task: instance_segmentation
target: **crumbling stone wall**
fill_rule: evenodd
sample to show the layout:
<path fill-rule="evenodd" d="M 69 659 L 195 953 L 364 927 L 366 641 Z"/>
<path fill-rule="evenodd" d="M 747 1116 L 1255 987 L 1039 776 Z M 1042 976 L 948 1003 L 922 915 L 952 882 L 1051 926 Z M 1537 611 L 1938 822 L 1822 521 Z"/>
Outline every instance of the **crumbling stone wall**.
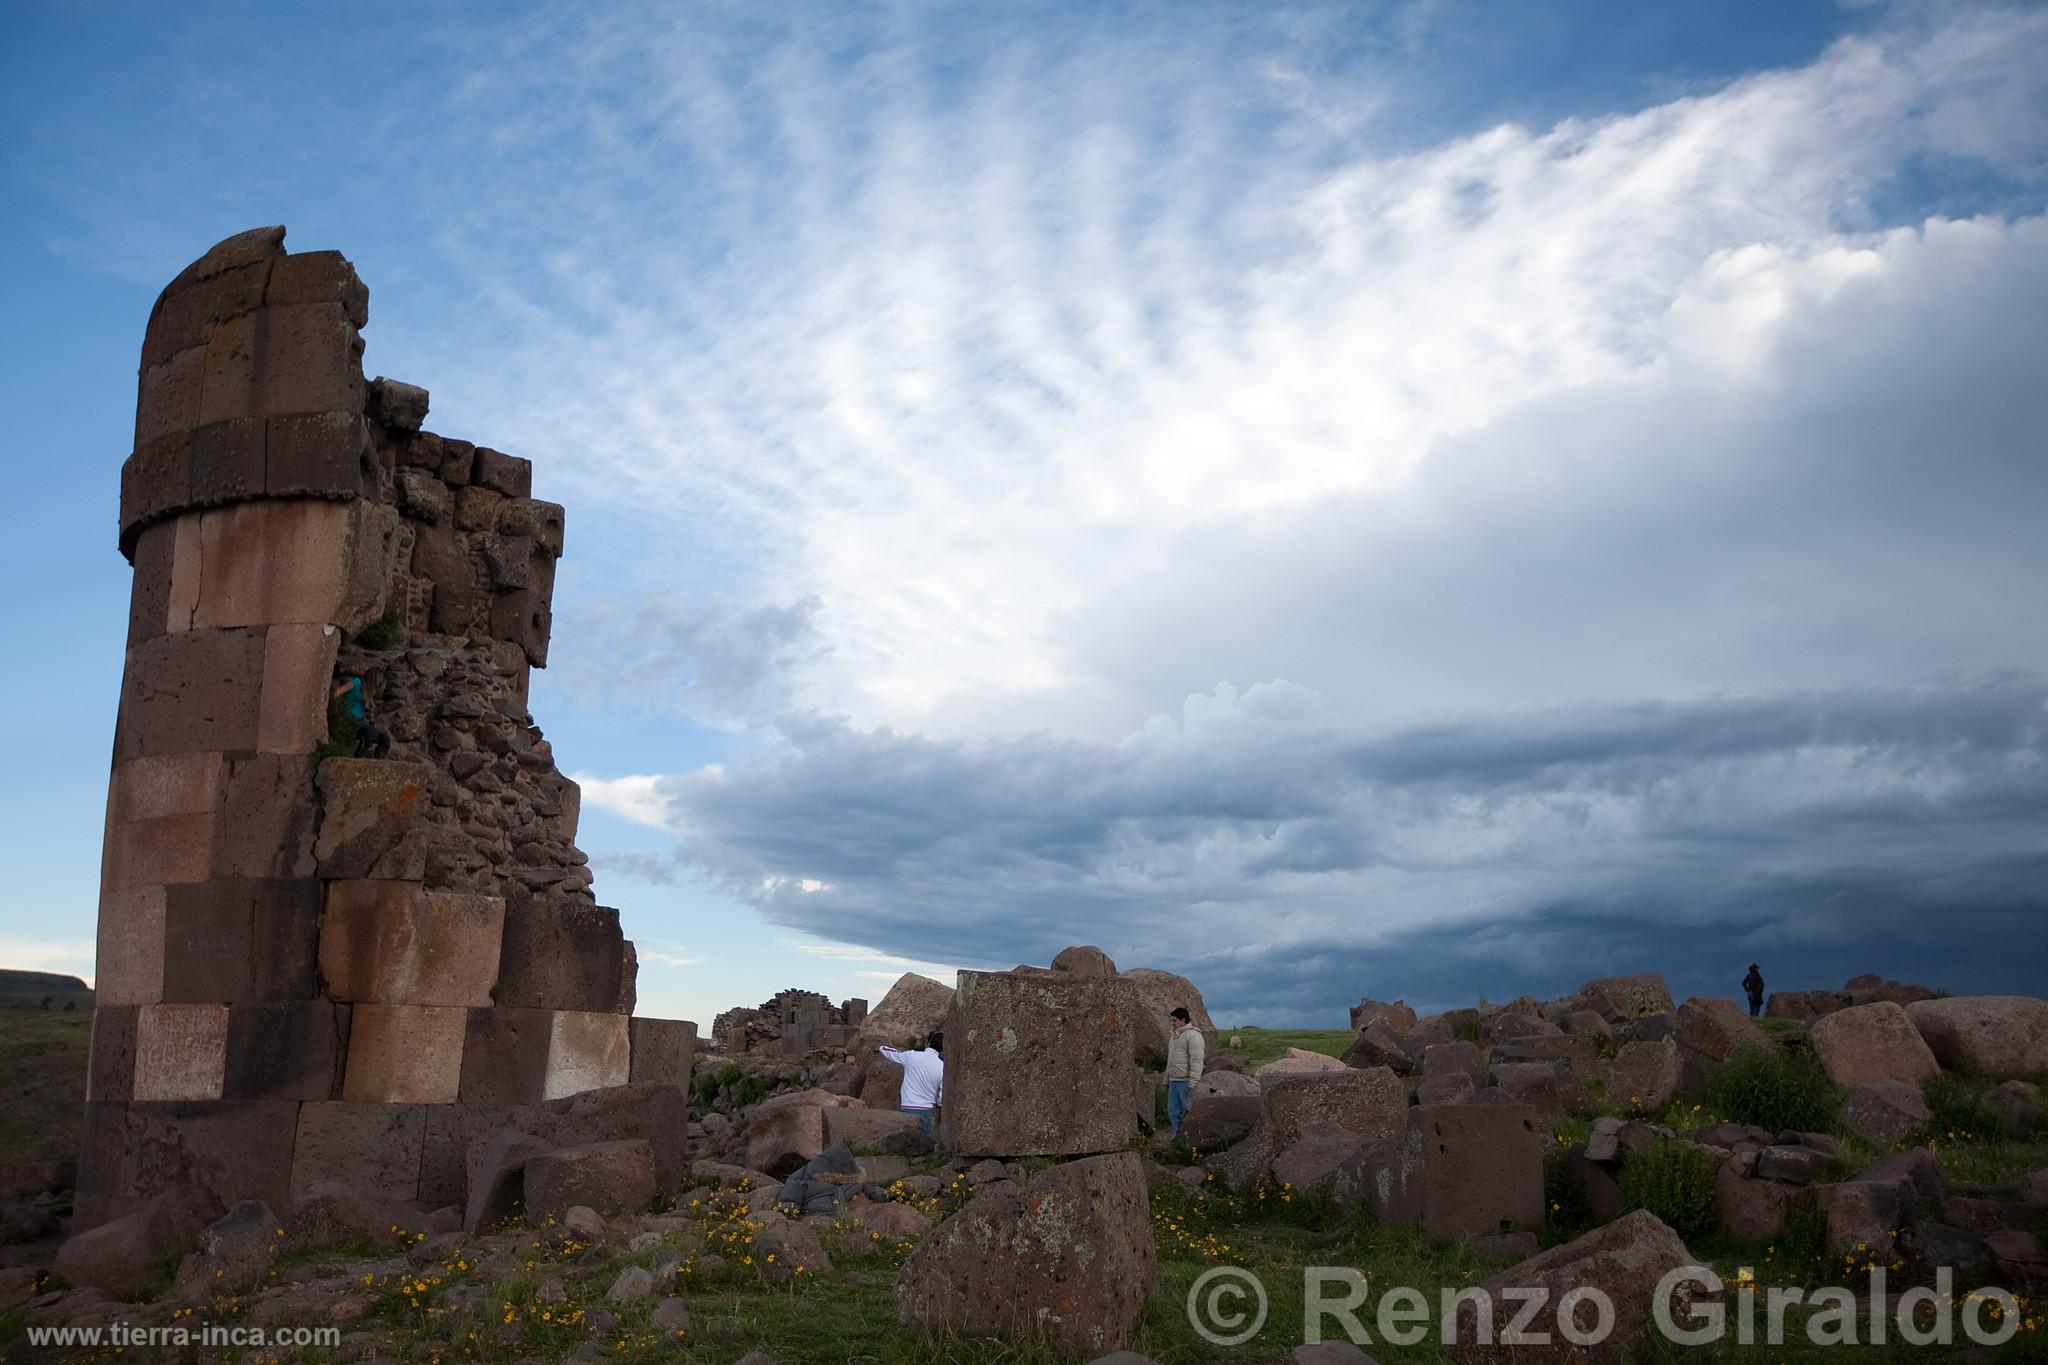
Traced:
<path fill-rule="evenodd" d="M 848 1048 L 867 1013 L 867 1001 L 853 997 L 836 1006 L 821 993 L 788 987 L 757 1007 L 736 1007 L 722 1012 L 713 1020 L 712 1045 L 720 1052 L 731 1056 L 751 1052 L 774 1052 L 797 1057 L 812 1051 Z"/>
<path fill-rule="evenodd" d="M 76 1220 L 82 1230 L 175 1186 L 267 1202 L 281 1213 L 310 1185 L 337 1180 L 432 1205 L 462 1199 L 469 1145 L 501 1124 L 655 1138 L 661 1165 L 677 1159 L 696 1028 L 687 1022 L 633 1018 L 635 959 L 614 911 L 596 905 L 586 858 L 574 845 L 579 801 L 526 708 L 528 668 L 545 665 L 563 509 L 532 498 L 529 462 L 424 431 L 425 390 L 362 375 L 368 292 L 339 252 L 286 254 L 280 227 L 229 238 L 177 276 L 155 305 L 142 348 L 134 452 L 123 467 L 119 543 L 135 570 L 103 856 L 95 1020 Z M 388 758 L 320 757 L 336 671 L 358 674 L 393 745 Z"/>

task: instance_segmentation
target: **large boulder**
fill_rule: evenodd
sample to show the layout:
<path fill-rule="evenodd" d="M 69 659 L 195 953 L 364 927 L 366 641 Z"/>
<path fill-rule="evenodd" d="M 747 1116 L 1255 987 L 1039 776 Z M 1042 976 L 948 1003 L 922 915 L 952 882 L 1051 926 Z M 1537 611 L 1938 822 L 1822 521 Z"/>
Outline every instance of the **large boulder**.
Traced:
<path fill-rule="evenodd" d="M 1906 1013 L 1940 1064 L 1949 1070 L 1980 1077 L 2026 1077 L 2048 1071 L 2048 1000 L 2024 996 L 1967 996 L 1917 1001 L 1905 1006 Z"/>
<path fill-rule="evenodd" d="M 1232 1189 L 1242 1191 L 1266 1176 L 1273 1159 L 1313 1128 L 1335 1128 L 1370 1139 L 1389 1140 L 1402 1133 L 1408 1111 L 1406 1085 L 1388 1068 L 1357 1070 L 1346 1068 L 1334 1073 L 1279 1076 L 1261 1088 L 1259 1118 L 1252 1131 L 1233 1147 L 1207 1163 Z"/>
<path fill-rule="evenodd" d="M 263 1282 L 272 1266 L 280 1246 L 282 1227 L 267 1204 L 245 1200 L 202 1231 L 196 1247 L 182 1260 L 172 1287 L 173 1297 L 184 1300 L 233 1297 Z"/>
<path fill-rule="evenodd" d="M 195 1190 L 173 1191 L 158 1196 L 133 1212 L 70 1237 L 56 1252 L 54 1274 L 75 1289 L 92 1288 L 119 1299 L 139 1295 L 154 1287 L 164 1258 L 190 1248 L 219 1213 L 218 1205 L 207 1195 Z"/>
<path fill-rule="evenodd" d="M 1345 1065 L 1357 1068 L 1386 1066 L 1404 1074 L 1413 1067 L 1413 1059 L 1399 1035 L 1385 1021 L 1375 1020 L 1362 1028 L 1340 1059 Z"/>
<path fill-rule="evenodd" d="M 1545 1206 L 1543 1156 L 1548 1132 L 1531 1106 L 1516 1104 L 1423 1104 L 1410 1109 L 1399 1141 L 1373 1143 L 1334 1183 L 1338 1198 L 1366 1202 L 1382 1223 L 1419 1225 L 1429 1237 L 1440 1240 L 1464 1239 L 1505 1230 L 1533 1229 L 1541 1224 Z"/>
<path fill-rule="evenodd" d="M 656 1184 L 651 1147 L 645 1140 L 631 1140 L 586 1144 L 538 1154 L 528 1158 L 524 1170 L 525 1199 L 529 1219 L 563 1216 L 570 1207 L 584 1206 L 606 1216 L 647 1211 L 655 1198 Z"/>
<path fill-rule="evenodd" d="M 1665 1109 L 1677 1096 L 1682 1080 L 1680 1052 L 1674 1039 L 1625 1043 L 1619 1049 L 1612 1066 L 1606 1093 L 1610 1100 L 1637 1113 L 1655 1114 Z"/>
<path fill-rule="evenodd" d="M 1183 1145 L 1190 1153 L 1213 1152 L 1229 1147 L 1242 1140 L 1255 1129 L 1262 1115 L 1262 1107 L 1258 1094 L 1247 1095 L 1208 1095 L 1195 1097 L 1183 1119 L 1180 1138 Z"/>
<path fill-rule="evenodd" d="M 1673 1003 L 1669 990 L 1660 975 L 1648 972 L 1600 979 L 1582 985 L 1574 998 L 1577 1006 L 1593 1010 L 1611 1023 L 1672 1011 Z"/>
<path fill-rule="evenodd" d="M 1375 1022 L 1383 1023 L 1400 1032 L 1412 1029 L 1417 1023 L 1417 1013 L 1403 1001 L 1398 1000 L 1389 1004 L 1366 997 L 1350 1008 L 1350 1027 L 1361 1032 Z"/>
<path fill-rule="evenodd" d="M 1811 1192 L 1801 1186 L 1742 1175 L 1733 1162 L 1724 1162 L 1716 1169 L 1715 1188 L 1717 1224 L 1722 1231 L 1736 1237 L 1754 1241 L 1765 1241 L 1779 1236 L 1789 1213 L 1812 1199 Z"/>
<path fill-rule="evenodd" d="M 1461 1299 L 1456 1316 L 1458 1344 L 1448 1347 L 1452 1359 L 1463 1364 L 1513 1360 L 1516 1364 L 1611 1365 L 1643 1355 L 1653 1342 L 1655 1291 L 1669 1272 L 1698 1263 L 1675 1231 L 1646 1210 L 1635 1211 L 1572 1241 L 1553 1248 L 1485 1280 L 1478 1287 L 1490 1302 L 1494 1344 L 1479 1344 L 1480 1305 Z M 1574 1346 L 1558 1329 L 1557 1312 L 1566 1293 L 1583 1286 L 1600 1290 L 1613 1308 L 1614 1322 L 1605 1339 L 1590 1347 Z M 1541 1322 L 1550 1339 L 1548 1345 L 1499 1345 L 1499 1336 L 1521 1307 L 1521 1296 L 1508 1298 L 1508 1290 L 1544 1290 Z M 1692 1322 L 1692 1288 L 1683 1285 L 1674 1291 L 1673 1319 L 1682 1324 Z M 1574 1305 L 1574 1321 L 1581 1334 L 1589 1337 L 1595 1321 L 1594 1305 L 1582 1299 Z"/>
<path fill-rule="evenodd" d="M 1816 1020 L 1808 1031 L 1809 1041 L 1828 1076 L 1839 1085 L 1850 1086 L 1868 1082 L 1893 1081 L 1917 1085 L 1939 1073 L 1939 1064 L 1902 1006 L 1890 1001 L 1878 1001 L 1834 1012 Z"/>
<path fill-rule="evenodd" d="M 1874 1081 L 1849 1086 L 1838 1118 L 1842 1127 L 1881 1150 L 1893 1147 L 1905 1141 L 1933 1116 L 1920 1088 L 1898 1081 Z"/>
<path fill-rule="evenodd" d="M 881 1046 L 921 1045 L 928 1033 L 941 1028 L 954 997 L 954 989 L 934 979 L 908 972 L 899 978 L 865 1017 L 856 1034 L 854 1046 L 860 1078 L 855 1093 L 871 1108 L 894 1110 L 899 1105 L 902 1068 L 881 1058 L 876 1050 Z"/>
<path fill-rule="evenodd" d="M 1709 1067 L 1728 1060 L 1744 1048 L 1769 1046 L 1767 1036 L 1734 1001 L 1723 998 L 1694 996 L 1681 1005 L 1674 1018 L 1674 1035 L 1680 1049 L 1683 1092 L 1694 1095 L 1703 1094 Z"/>
<path fill-rule="evenodd" d="M 1007 1183 L 976 1195 L 964 1208 L 925 1235 L 899 1272 L 894 1296 L 901 1319 L 911 1330 L 983 1338 L 1041 1338 L 1064 1354 L 1087 1358 L 1128 1345 L 1156 1281 L 1157 1261 L 1142 1160 L 1134 1153 L 1120 1152 L 1051 1166 L 1022 1184 Z"/>
<path fill-rule="evenodd" d="M 1050 965 L 1051 970 L 1067 972 L 1087 976 L 1117 976 L 1116 963 L 1101 949 L 1092 945 L 1067 947 L 1055 956 Z"/>
<path fill-rule="evenodd" d="M 1184 1006 L 1191 1013 L 1190 1025 L 1203 1032 L 1207 1052 L 1213 1054 L 1217 1048 L 1217 1031 L 1207 1011 L 1201 994 L 1188 978 L 1168 971 L 1148 968 L 1135 968 L 1122 973 L 1122 978 L 1136 989 L 1140 1008 L 1134 1023 L 1135 1056 L 1142 1061 L 1148 1057 L 1164 1060 L 1171 1034 L 1171 1010 Z"/>
<path fill-rule="evenodd" d="M 1253 1071 L 1254 1078 L 1264 1081 L 1290 1075 L 1340 1072 L 1346 1069 L 1346 1063 L 1340 1059 L 1326 1054 L 1298 1048 L 1289 1047 L 1281 1057 L 1262 1065 Z"/>
<path fill-rule="evenodd" d="M 1136 987 L 1124 978 L 1049 972 L 995 973 L 962 971 L 946 1026 L 940 1146 L 954 1154 L 997 1157 L 1081 1155 L 1122 1150 L 1138 1136 L 1133 1106 L 1134 1020 L 1139 1012 Z"/>

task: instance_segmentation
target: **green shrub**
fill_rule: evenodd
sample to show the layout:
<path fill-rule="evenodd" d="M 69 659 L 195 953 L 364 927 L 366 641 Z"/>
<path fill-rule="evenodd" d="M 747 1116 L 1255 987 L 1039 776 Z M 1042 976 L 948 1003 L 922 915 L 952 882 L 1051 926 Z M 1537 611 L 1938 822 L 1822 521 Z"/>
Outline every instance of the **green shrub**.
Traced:
<path fill-rule="evenodd" d="M 1921 1088 L 1932 1115 L 1922 1131 L 1939 1139 L 1964 1138 L 1989 1139 L 1999 1137 L 2001 1129 L 1999 1115 L 1988 1098 L 1989 1084 L 1944 1072 L 1927 1080 Z"/>
<path fill-rule="evenodd" d="M 327 726 L 328 738 L 315 749 L 318 758 L 355 756 L 360 736 L 359 722 L 349 713 L 344 697 L 334 697 L 329 700 L 327 708 Z"/>
<path fill-rule="evenodd" d="M 1595 1221 L 1592 1209 L 1579 1182 L 1572 1176 L 1569 1164 L 1570 1148 L 1551 1143 L 1544 1155 L 1544 1180 L 1547 1228 L 1565 1239 L 1592 1227 Z"/>
<path fill-rule="evenodd" d="M 1711 1233 L 1716 1222 L 1715 1165 L 1704 1148 L 1685 1142 L 1667 1142 L 1642 1153 L 1631 1153 L 1625 1160 L 1620 1183 L 1626 1209 L 1647 1209 L 1685 1238 Z"/>
<path fill-rule="evenodd" d="M 403 643 L 404 631 L 402 620 L 396 610 L 391 610 L 356 633 L 352 638 L 352 642 L 361 648 L 380 651 L 394 648 Z"/>
<path fill-rule="evenodd" d="M 1707 1107 L 1722 1120 L 1757 1125 L 1774 1133 L 1789 1129 L 1818 1132 L 1833 1131 L 1844 1094 L 1829 1078 L 1811 1051 L 1790 1052 L 1777 1046 L 1745 1048 L 1713 1070 L 1707 1080 Z"/>
<path fill-rule="evenodd" d="M 1782 1229 L 1773 1243 L 1780 1264 L 1807 1266 L 1825 1252 L 1826 1214 L 1814 1204 L 1800 1204 L 1788 1210 Z"/>

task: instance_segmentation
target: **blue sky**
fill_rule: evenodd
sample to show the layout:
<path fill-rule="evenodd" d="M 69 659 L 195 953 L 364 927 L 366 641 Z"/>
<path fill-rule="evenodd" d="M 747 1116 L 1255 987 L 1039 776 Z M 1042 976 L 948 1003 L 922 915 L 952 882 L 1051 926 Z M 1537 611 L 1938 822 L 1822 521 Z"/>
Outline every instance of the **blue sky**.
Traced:
<path fill-rule="evenodd" d="M 366 368 L 432 389 L 430 426 L 534 458 L 538 492 L 570 507 L 552 658 L 534 713 L 587 793 L 582 843 L 642 952 L 642 1011 L 699 1018 L 791 985 L 875 996 L 898 971 L 1043 961 L 1069 941 L 1190 973 L 1226 1018 L 1326 1022 L 1360 994 L 1442 1003 L 1564 990 L 1602 971 L 1660 967 L 1680 989 L 1730 993 L 1750 957 L 1780 986 L 1827 986 L 1867 969 L 1963 990 L 2038 988 L 2048 849 L 2041 364 L 2048 311 L 2048 15 L 2035 6 L 1414 4 L 1273 6 L 367 5 L 291 14 L 260 6 L 20 5 L 5 54 L 4 255 L 15 618 L 0 693 L 11 727 L 0 961 L 90 974 L 99 839 L 128 583 L 112 526 L 142 325 L 160 285 L 218 238 L 282 221 L 293 249 L 343 249 L 373 291 Z"/>

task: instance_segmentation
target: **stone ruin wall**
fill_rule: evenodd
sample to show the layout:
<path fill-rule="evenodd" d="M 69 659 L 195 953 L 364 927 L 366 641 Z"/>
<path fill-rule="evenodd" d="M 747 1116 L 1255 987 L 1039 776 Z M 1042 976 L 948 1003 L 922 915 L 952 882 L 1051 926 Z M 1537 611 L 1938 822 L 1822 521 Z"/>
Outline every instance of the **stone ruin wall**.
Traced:
<path fill-rule="evenodd" d="M 424 390 L 362 375 L 368 292 L 339 252 L 286 254 L 280 227 L 227 239 L 178 276 L 155 304 L 142 348 L 134 450 L 122 470 L 119 545 L 135 572 L 103 850 L 95 1017 L 75 1226 L 92 1227 L 170 1188 L 200 1188 L 225 1200 L 260 1197 L 282 1214 L 312 1184 L 340 1180 L 431 1207 L 463 1199 L 468 1147 L 497 1126 L 656 1139 L 658 1166 L 678 1163 L 695 1025 L 632 1017 L 636 960 L 613 911 L 596 905 L 586 858 L 574 844 L 580 802 L 526 708 L 528 668 L 546 664 L 563 509 L 532 498 L 529 462 L 422 430 Z M 387 760 L 322 756 L 329 691 L 338 670 L 362 675 L 375 720 L 394 740 Z"/>
<path fill-rule="evenodd" d="M 771 1052 L 786 1056 L 801 1056 L 816 1051 L 842 1051 L 852 1045 L 856 1033 L 867 1016 L 867 1001 L 853 997 L 836 1006 L 823 994 L 789 987 L 757 1007 L 738 1007 L 721 1012 L 713 1021 L 711 1042 L 716 1051 L 730 1056 L 748 1053 Z"/>

